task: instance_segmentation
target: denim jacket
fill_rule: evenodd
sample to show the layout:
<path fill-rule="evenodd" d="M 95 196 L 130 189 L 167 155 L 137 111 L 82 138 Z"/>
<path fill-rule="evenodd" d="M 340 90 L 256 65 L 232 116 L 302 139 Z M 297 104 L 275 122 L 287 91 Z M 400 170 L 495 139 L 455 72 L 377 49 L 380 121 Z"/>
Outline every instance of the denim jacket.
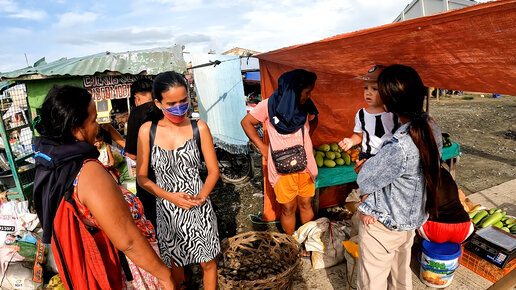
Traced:
<path fill-rule="evenodd" d="M 418 149 L 413 142 L 409 134 L 410 123 L 406 123 L 397 130 L 391 139 L 385 142 L 379 152 L 373 157 L 366 161 L 358 175 L 357 181 L 362 195 L 370 194 L 358 208 L 363 214 L 374 216 L 380 222 L 392 230 L 407 231 L 417 229 L 427 220 L 428 216 L 425 211 L 426 195 L 426 186 Z M 441 155 L 442 145 L 442 137 L 440 128 L 434 123 L 429 121 Z"/>

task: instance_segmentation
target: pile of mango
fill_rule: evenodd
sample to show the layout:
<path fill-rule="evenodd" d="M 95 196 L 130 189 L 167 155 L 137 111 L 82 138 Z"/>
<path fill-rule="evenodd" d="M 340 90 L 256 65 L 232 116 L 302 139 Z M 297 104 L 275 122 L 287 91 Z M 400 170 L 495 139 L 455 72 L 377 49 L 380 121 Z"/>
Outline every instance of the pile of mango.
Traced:
<path fill-rule="evenodd" d="M 336 166 L 349 165 L 351 164 L 351 157 L 348 153 L 344 152 L 342 148 L 336 143 L 332 143 L 330 144 L 324 144 L 320 145 L 317 149 L 313 149 L 313 153 L 318 167 L 327 167 L 332 168 Z"/>
<path fill-rule="evenodd" d="M 478 209 L 479 206 L 476 206 L 473 210 L 468 213 L 473 222 L 477 228 L 484 228 L 492 225 L 512 234 L 516 234 L 516 219 L 507 217 L 505 211 L 502 211 L 502 209 L 494 208 L 488 210 L 486 209 Z"/>
<path fill-rule="evenodd" d="M 351 162 L 357 162 L 355 161 L 359 160 L 359 153 L 361 152 L 360 147 L 356 146 L 353 146 L 352 148 L 346 151 L 346 153 L 350 155 L 351 159 Z"/>

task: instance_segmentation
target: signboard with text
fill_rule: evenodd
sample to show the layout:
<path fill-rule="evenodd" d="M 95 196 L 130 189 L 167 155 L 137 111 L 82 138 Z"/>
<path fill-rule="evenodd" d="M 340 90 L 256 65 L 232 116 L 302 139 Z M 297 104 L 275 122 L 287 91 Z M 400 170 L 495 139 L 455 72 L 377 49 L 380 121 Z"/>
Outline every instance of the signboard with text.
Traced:
<path fill-rule="evenodd" d="M 90 93 L 95 101 L 109 100 L 117 99 L 126 98 L 130 97 L 130 92 L 131 84 L 135 81 L 140 78 L 148 78 L 152 80 L 154 76 L 127 75 L 105 76 L 83 76 L 83 82 L 84 88 L 86 88 Z"/>

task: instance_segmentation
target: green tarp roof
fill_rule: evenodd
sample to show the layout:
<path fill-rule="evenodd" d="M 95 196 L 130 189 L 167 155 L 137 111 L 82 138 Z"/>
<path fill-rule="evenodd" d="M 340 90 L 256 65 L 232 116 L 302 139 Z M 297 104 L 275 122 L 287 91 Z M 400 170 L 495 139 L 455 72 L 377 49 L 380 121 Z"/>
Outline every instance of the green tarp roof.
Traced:
<path fill-rule="evenodd" d="M 182 46 L 175 45 L 171 47 L 118 53 L 105 52 L 83 57 L 72 58 L 70 59 L 64 58 L 50 63 L 46 63 L 44 58 L 36 62 L 33 67 L 28 67 L 10 72 L 4 73 L 0 73 L 0 80 L 16 80 L 37 79 L 62 76 L 83 76 L 106 72 L 117 72 L 123 74 L 139 74 L 143 72 L 153 75 L 166 71 L 174 71 L 183 73 L 186 69 L 186 63 L 183 58 Z"/>

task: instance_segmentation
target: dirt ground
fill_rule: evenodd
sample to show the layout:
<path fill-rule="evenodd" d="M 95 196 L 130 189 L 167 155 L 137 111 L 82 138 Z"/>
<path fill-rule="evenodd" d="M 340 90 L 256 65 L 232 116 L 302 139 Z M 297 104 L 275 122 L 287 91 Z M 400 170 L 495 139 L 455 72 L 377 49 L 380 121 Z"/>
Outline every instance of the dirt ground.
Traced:
<path fill-rule="evenodd" d="M 516 96 L 503 95 L 499 98 L 493 98 L 489 95 L 471 94 L 467 93 L 463 96 L 441 97 L 438 102 L 435 98 L 431 99 L 429 112 L 436 120 L 444 132 L 450 133 L 453 141 L 459 143 L 462 153 L 456 169 L 456 181 L 466 195 L 512 180 L 516 177 Z M 247 183 L 240 185 L 224 184 L 220 180 L 211 196 L 218 218 L 220 240 L 242 233 L 250 231 L 281 231 L 280 223 L 262 223 L 256 218 L 263 209 L 263 176 L 260 165 L 261 159 L 260 155 L 253 154 L 255 166 L 254 177 Z M 305 289 L 324 289 L 316 286 L 321 283 L 321 279 L 315 272 L 307 276 L 305 272 L 310 270 L 308 265 L 299 268 L 301 272 L 296 278 L 296 285 Z M 322 271 L 325 282 L 330 275 L 332 285 L 345 285 L 345 277 L 339 268 L 333 267 L 334 271 Z M 306 259 L 305 264 L 310 262 Z"/>

